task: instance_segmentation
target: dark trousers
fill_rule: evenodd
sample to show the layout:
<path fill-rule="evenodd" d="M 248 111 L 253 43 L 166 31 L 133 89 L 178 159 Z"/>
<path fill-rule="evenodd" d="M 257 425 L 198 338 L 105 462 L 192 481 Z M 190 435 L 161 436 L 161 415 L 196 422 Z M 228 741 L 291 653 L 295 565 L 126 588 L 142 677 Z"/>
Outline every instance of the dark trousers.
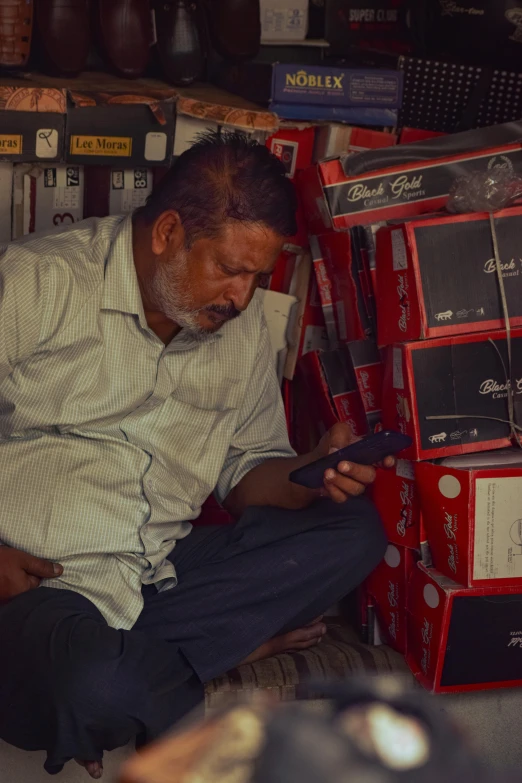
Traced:
<path fill-rule="evenodd" d="M 203 699 L 203 682 L 229 670 L 274 635 L 308 623 L 359 585 L 383 557 L 386 541 L 377 512 L 366 498 L 357 498 L 339 506 L 325 499 L 300 512 L 260 507 L 249 508 L 236 526 L 195 528 L 187 538 L 178 543 L 170 556 L 177 570 L 179 585 L 161 594 L 152 587 L 144 588 L 145 606 L 133 630 L 125 631 L 109 627 L 96 607 L 80 593 L 43 587 L 18 596 L 0 609 L 0 738 L 25 750 L 47 750 L 46 770 L 55 774 L 68 759 L 101 760 L 104 750 L 112 750 L 134 738 L 141 744 L 160 735 Z"/>

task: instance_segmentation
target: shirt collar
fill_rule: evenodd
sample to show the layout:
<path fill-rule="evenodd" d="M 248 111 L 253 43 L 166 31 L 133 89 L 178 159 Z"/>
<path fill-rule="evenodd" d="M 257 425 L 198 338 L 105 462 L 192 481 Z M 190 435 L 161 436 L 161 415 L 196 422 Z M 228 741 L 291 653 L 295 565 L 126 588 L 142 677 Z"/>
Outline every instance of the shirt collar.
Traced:
<path fill-rule="evenodd" d="M 105 268 L 105 281 L 102 308 L 137 315 L 143 328 L 147 326 L 133 255 L 132 228 L 132 217 L 128 216 L 121 222 L 108 256 Z"/>

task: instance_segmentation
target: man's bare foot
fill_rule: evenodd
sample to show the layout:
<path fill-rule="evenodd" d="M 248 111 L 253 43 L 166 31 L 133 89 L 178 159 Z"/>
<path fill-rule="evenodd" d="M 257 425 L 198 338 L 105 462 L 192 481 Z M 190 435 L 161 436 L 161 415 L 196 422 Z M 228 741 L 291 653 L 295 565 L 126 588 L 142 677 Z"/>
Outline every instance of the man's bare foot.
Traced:
<path fill-rule="evenodd" d="M 96 779 L 101 779 L 103 774 L 103 766 L 102 762 L 96 761 L 83 761 L 76 758 L 76 762 L 81 766 L 85 768 L 91 778 Z"/>
<path fill-rule="evenodd" d="M 320 616 L 307 626 L 274 638 L 262 645 L 243 661 L 242 664 L 252 663 L 275 655 L 290 651 L 307 649 L 319 644 L 326 632 L 326 628 L 325 624 L 321 622 L 323 616 Z"/>

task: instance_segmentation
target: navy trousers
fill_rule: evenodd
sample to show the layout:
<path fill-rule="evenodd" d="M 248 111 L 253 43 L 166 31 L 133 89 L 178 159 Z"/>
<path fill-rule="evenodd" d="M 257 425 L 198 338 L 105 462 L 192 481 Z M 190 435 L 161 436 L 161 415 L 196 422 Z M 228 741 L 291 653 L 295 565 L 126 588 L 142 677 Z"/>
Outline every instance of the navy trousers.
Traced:
<path fill-rule="evenodd" d="M 21 595 L 0 608 L 0 738 L 25 750 L 47 750 L 46 770 L 56 774 L 69 759 L 102 760 L 103 753 L 135 739 L 139 745 L 156 738 L 203 699 L 203 683 L 235 666 L 269 638 L 307 623 L 357 587 L 382 559 L 387 544 L 377 512 L 367 498 L 357 498 L 339 506 L 325 499 L 300 512 L 254 506 L 248 509 L 237 524 L 227 527 L 196 528 L 174 548 L 171 557 L 178 574 L 179 586 L 159 594 L 153 586 L 144 588 L 145 606 L 133 630 L 124 631 L 109 627 L 97 608 L 86 598 L 75 592 L 44 587 Z"/>

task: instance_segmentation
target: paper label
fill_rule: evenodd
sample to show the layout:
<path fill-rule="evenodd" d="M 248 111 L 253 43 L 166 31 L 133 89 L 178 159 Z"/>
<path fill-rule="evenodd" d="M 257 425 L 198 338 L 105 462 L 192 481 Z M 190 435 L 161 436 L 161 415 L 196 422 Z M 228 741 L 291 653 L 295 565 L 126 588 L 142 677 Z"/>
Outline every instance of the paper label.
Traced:
<path fill-rule="evenodd" d="M 14 134 L 0 134 L 0 155 L 18 155 L 22 153 L 23 145 L 23 140 L 22 135 Z"/>
<path fill-rule="evenodd" d="M 392 232 L 392 243 L 393 270 L 396 271 L 407 269 L 408 265 L 407 252 L 402 229 L 397 229 Z"/>
<path fill-rule="evenodd" d="M 327 332 L 325 328 L 321 326 L 308 325 L 305 330 L 302 353 L 304 355 L 311 351 L 328 350 L 330 347 Z"/>
<path fill-rule="evenodd" d="M 413 481 L 415 480 L 415 476 L 414 465 L 411 461 L 402 459 L 398 459 L 396 465 L 396 475 L 402 478 Z"/>
<path fill-rule="evenodd" d="M 72 135 L 70 145 L 70 152 L 72 155 L 93 156 L 124 157 L 130 157 L 132 154 L 132 137 L 98 136 Z"/>
<path fill-rule="evenodd" d="M 44 174 L 44 185 L 46 188 L 51 187 L 54 189 L 53 200 L 53 205 L 54 209 L 79 209 L 82 195 L 80 185 L 80 169 L 77 165 L 57 168 L 45 169 Z"/>
<path fill-rule="evenodd" d="M 36 133 L 36 141 L 35 148 L 36 156 L 40 159 L 52 159 L 58 157 L 58 151 L 59 137 L 58 130 L 54 129 L 39 129 Z"/>
<path fill-rule="evenodd" d="M 152 190 L 152 172 L 147 169 L 133 169 L 119 170 L 113 169 L 111 175 L 110 214 L 127 214 L 144 205 Z"/>
<path fill-rule="evenodd" d="M 145 160 L 150 161 L 162 162 L 166 159 L 167 151 L 167 134 L 160 132 L 148 132 L 146 135 L 144 156 Z"/>
<path fill-rule="evenodd" d="M 404 388 L 404 381 L 402 363 L 402 350 L 398 347 L 394 347 L 392 356 L 393 364 L 393 388 L 403 390 Z"/>
<path fill-rule="evenodd" d="M 474 565 L 473 576 L 475 580 L 485 579 L 522 578 L 522 481 L 520 477 L 477 479 L 475 497 L 475 520 Z"/>

